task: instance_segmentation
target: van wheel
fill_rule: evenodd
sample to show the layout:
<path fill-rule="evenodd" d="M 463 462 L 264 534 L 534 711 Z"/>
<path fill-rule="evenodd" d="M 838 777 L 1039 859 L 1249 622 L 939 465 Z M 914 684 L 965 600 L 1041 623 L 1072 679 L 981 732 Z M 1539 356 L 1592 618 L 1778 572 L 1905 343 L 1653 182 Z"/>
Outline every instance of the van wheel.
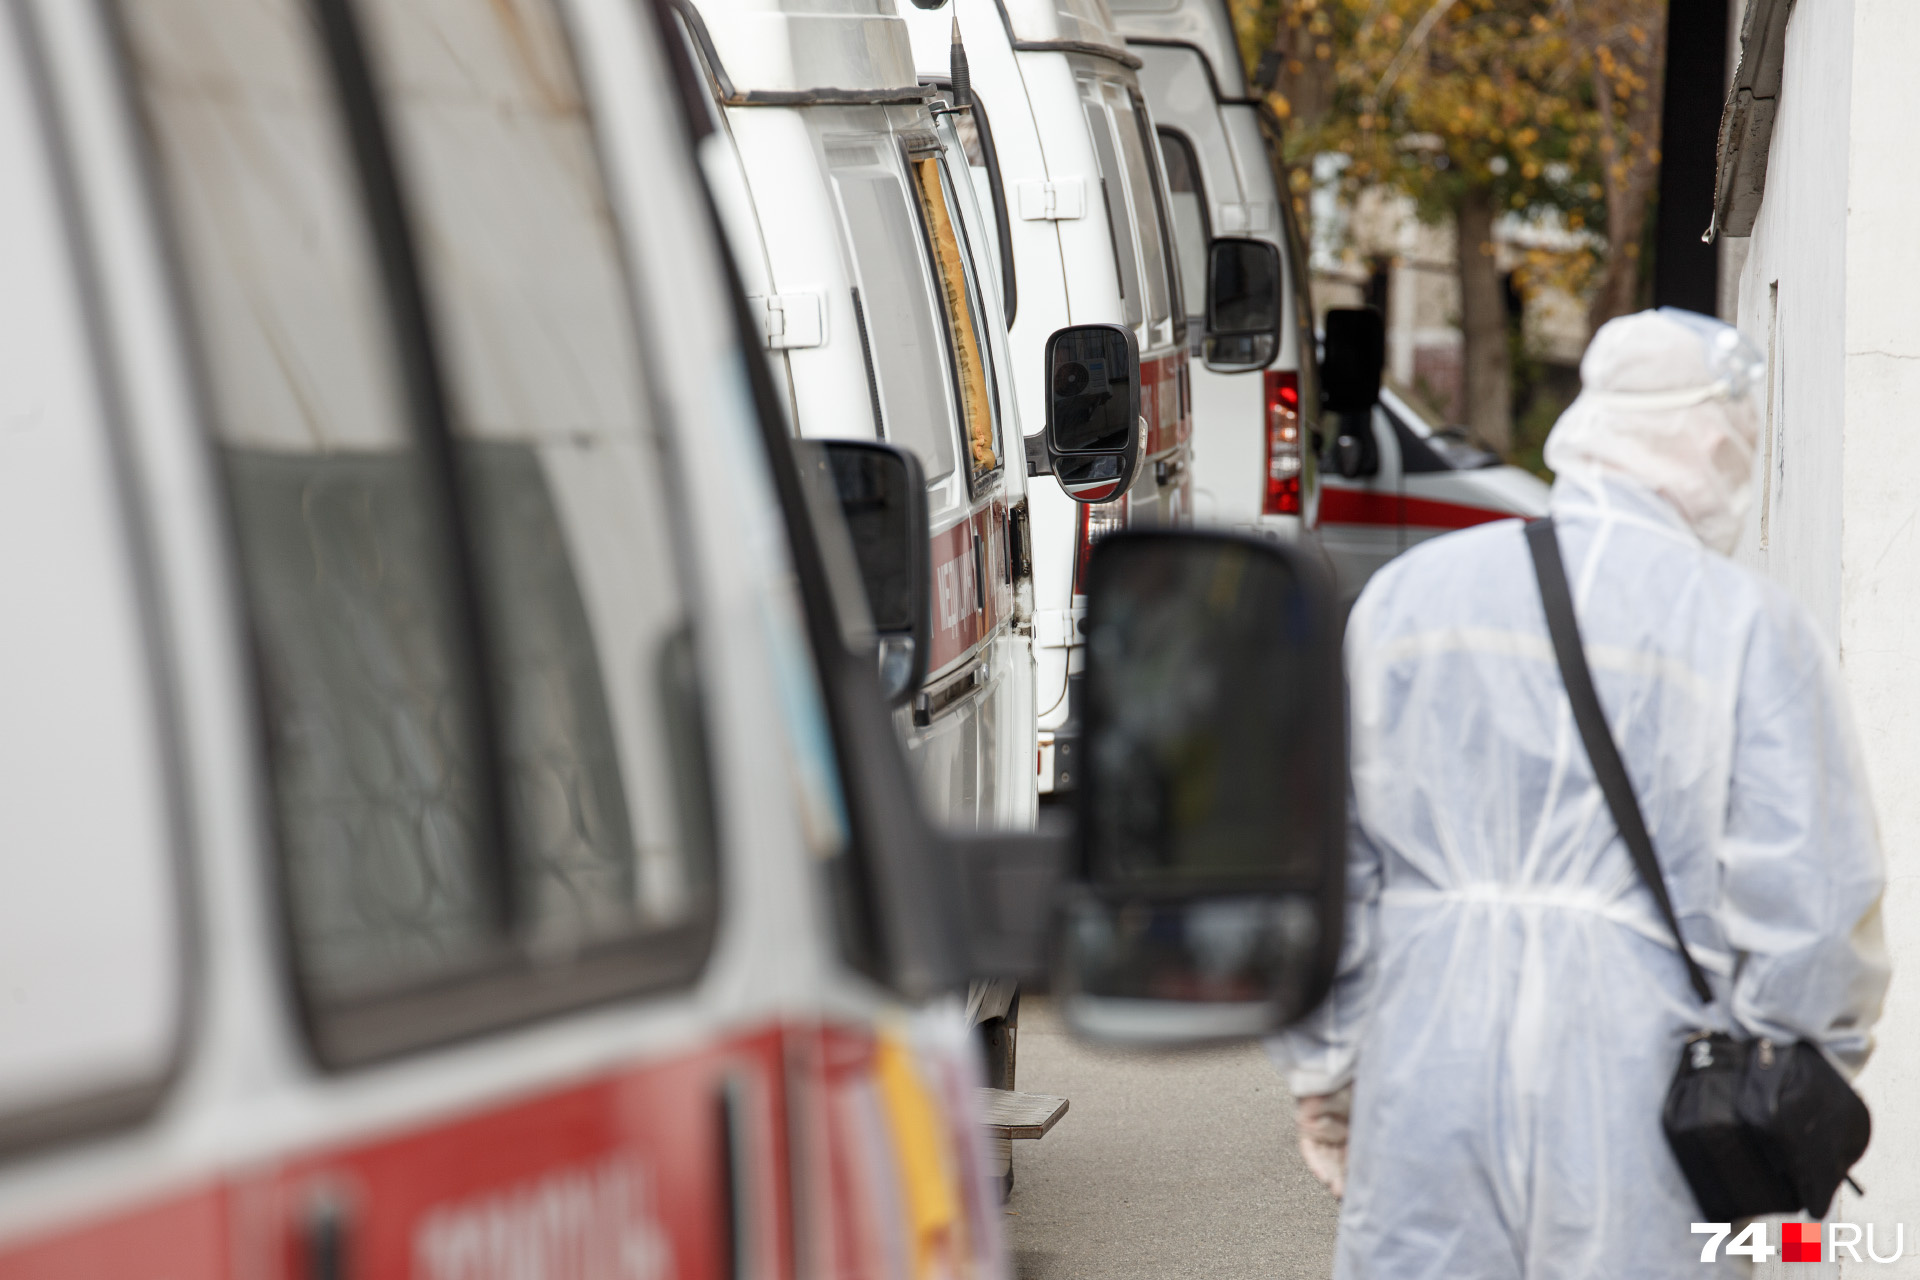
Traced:
<path fill-rule="evenodd" d="M 984 1051 L 987 1086 L 1011 1091 L 1016 1088 L 1017 1038 L 1019 995 L 1016 991 L 1005 1015 L 982 1022 L 978 1028 Z M 999 1171 L 1000 1198 L 1003 1204 L 1010 1199 L 1014 1178 L 1012 1156 L 1013 1143 L 1010 1138 L 997 1137 L 992 1140 L 992 1154 Z"/>

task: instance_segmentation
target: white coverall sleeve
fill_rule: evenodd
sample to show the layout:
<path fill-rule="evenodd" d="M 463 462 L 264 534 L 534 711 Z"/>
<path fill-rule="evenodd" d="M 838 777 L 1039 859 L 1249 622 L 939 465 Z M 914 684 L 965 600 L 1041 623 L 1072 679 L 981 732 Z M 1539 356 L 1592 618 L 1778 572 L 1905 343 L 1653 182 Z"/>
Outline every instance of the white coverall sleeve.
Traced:
<path fill-rule="evenodd" d="M 1865 773 L 1835 665 L 1806 622 L 1794 617 L 1780 633 L 1756 635 L 1749 648 L 1740 690 L 1725 839 L 1722 846 L 1720 919 L 1737 966 L 1729 1007 L 1741 1032 L 1784 1041 L 1811 1039 L 1850 1074 L 1861 1068 L 1872 1049 L 1871 1027 L 1878 1018 L 1889 975 L 1879 915 L 1884 871 Z"/>
<path fill-rule="evenodd" d="M 1333 1093 L 1352 1082 L 1360 1037 L 1373 1003 L 1374 954 L 1382 878 L 1380 853 L 1362 828 L 1352 792 L 1348 799 L 1348 845 L 1345 922 L 1339 963 L 1330 994 L 1318 1009 L 1267 1042 L 1268 1053 L 1295 1099 Z M 1364 592 L 1350 615 L 1345 646 L 1350 699 L 1364 684 L 1365 676 L 1354 668 L 1356 655 L 1364 652 L 1375 592 Z M 1349 706 L 1350 731 L 1356 735 L 1362 727 Z M 1361 749 L 1357 737 L 1349 739 L 1351 747 Z"/>
<path fill-rule="evenodd" d="M 1337 974 L 1327 1000 L 1314 1012 L 1267 1042 L 1269 1056 L 1281 1073 L 1292 1096 L 1301 1098 L 1334 1093 L 1352 1081 L 1361 1033 L 1372 1004 L 1373 954 L 1381 883 L 1379 854 L 1352 814 L 1350 807 L 1345 928 Z"/>

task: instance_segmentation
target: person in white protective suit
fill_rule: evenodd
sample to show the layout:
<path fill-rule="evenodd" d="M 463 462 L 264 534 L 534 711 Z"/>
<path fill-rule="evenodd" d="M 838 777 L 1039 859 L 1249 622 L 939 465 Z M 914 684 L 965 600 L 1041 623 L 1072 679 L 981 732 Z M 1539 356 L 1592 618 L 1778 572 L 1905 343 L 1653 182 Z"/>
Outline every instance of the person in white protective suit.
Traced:
<path fill-rule="evenodd" d="M 1661 1132 L 1660 1109 L 1684 1039 L 1704 1026 L 1819 1045 L 1849 1075 L 1866 1060 L 1888 975 L 1878 923 L 1883 871 L 1872 808 L 1835 663 L 1806 613 L 1774 585 L 1728 559 L 1749 505 L 1763 361 L 1730 326 L 1665 309 L 1612 320 L 1595 337 L 1581 365 L 1583 391 L 1553 429 L 1544 456 L 1557 476 L 1550 502 L 1593 678 L 1642 807 L 1690 949 L 1711 975 L 1717 1000 L 1704 1008 L 1612 821 L 1573 724 L 1520 522 L 1489 524 L 1423 543 L 1380 570 L 1357 601 L 1348 628 L 1353 804 L 1347 942 L 1333 994 L 1318 1013 L 1268 1045 L 1296 1098 L 1303 1154 L 1343 1201 L 1334 1273 L 1343 1280 L 1701 1276 L 1701 1238 L 1689 1232 L 1700 1212 Z"/>

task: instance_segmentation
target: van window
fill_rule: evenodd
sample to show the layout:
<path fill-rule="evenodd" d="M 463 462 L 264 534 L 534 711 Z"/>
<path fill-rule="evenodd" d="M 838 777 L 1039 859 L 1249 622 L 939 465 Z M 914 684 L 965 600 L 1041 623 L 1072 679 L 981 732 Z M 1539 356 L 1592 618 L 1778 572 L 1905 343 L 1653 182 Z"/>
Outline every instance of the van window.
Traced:
<path fill-rule="evenodd" d="M 713 854 L 687 617 L 670 526 L 663 442 L 655 430 L 592 133 L 563 31 L 548 4 L 451 0 L 424 10 L 387 0 L 361 5 L 374 79 L 397 87 L 385 97 L 411 247 L 380 221 L 378 157 L 343 133 L 330 69 L 296 0 L 123 0 L 137 69 L 179 230 L 253 624 L 297 965 L 329 1059 L 356 1060 L 601 996 L 689 979 L 703 960 L 714 908 Z"/>
<path fill-rule="evenodd" d="M 1127 322 L 1148 327 L 1143 345 L 1158 346 L 1173 342 L 1173 313 L 1172 254 L 1164 230 L 1164 202 L 1158 185 L 1157 162 L 1146 131 L 1144 111 L 1138 111 L 1130 94 L 1119 86 L 1085 77 L 1078 82 L 1101 176 L 1102 193 L 1114 235 L 1114 252 L 1120 272 Z"/>
<path fill-rule="evenodd" d="M 948 364 L 937 325 L 939 313 L 927 267 L 927 255 L 900 166 L 899 152 L 890 138 L 827 140 L 825 150 L 853 262 L 882 413 L 881 437 L 916 451 L 930 485 L 952 474 L 956 464 L 954 411 Z"/>
<path fill-rule="evenodd" d="M 1208 250 L 1211 233 L 1208 202 L 1196 156 L 1190 142 L 1176 130 L 1161 128 L 1159 135 L 1167 174 L 1174 235 L 1178 257 L 1185 309 L 1189 317 L 1205 317 Z"/>
<path fill-rule="evenodd" d="M 1003 324 L 1011 328 L 1017 313 L 1017 291 L 1009 213 L 989 115 L 978 89 L 970 90 L 969 109 L 948 116 L 962 145 L 976 193 L 993 212 L 999 269 L 1002 285 Z"/>
<path fill-rule="evenodd" d="M 472 0 L 428 6 L 384 0 L 365 7 L 389 92 L 392 128 L 418 227 L 422 274 L 437 331 L 474 540 L 473 557 L 498 671 L 497 713 L 524 922 L 532 945 L 566 947 L 685 920 L 712 888 L 710 855 L 678 838 L 668 701 L 687 615 L 669 514 L 667 445 L 647 403 L 634 312 L 586 105 L 559 19 L 550 3 Z"/>
<path fill-rule="evenodd" d="M 156 1102 L 180 1043 L 187 984 L 175 813 L 168 760 L 175 750 L 166 731 L 142 584 L 152 583 L 117 477 L 110 420 L 95 394 L 101 380 L 90 348 L 82 287 L 50 157 L 42 150 L 31 78 L 13 41 L 19 25 L 0 21 L 0 227 L 0 473 L 0 764 L 0 806 L 5 836 L 0 862 L 0 1151 L 137 1117 Z"/>
<path fill-rule="evenodd" d="M 1125 173 L 1120 164 L 1114 143 L 1112 129 L 1099 82 L 1091 80 L 1081 80 L 1083 106 L 1094 147 L 1101 194 L 1109 232 L 1126 323 L 1138 326 L 1143 320 L 1142 290 L 1132 228 L 1127 206 Z"/>
<path fill-rule="evenodd" d="M 940 289 L 943 312 L 956 371 L 971 472 L 975 481 L 998 467 L 994 397 L 989 386 L 985 347 L 979 332 L 980 302 L 971 276 L 963 230 L 953 208 L 941 161 L 936 156 L 919 156 L 910 161 Z"/>
<path fill-rule="evenodd" d="M 1173 307 L 1179 291 L 1175 286 L 1177 266 L 1170 235 L 1170 217 L 1161 180 L 1160 165 L 1145 105 L 1135 93 L 1109 85 L 1108 92 L 1120 146 L 1126 165 L 1135 232 L 1140 248 L 1142 276 L 1145 280 L 1151 344 L 1160 345 L 1173 341 Z"/>

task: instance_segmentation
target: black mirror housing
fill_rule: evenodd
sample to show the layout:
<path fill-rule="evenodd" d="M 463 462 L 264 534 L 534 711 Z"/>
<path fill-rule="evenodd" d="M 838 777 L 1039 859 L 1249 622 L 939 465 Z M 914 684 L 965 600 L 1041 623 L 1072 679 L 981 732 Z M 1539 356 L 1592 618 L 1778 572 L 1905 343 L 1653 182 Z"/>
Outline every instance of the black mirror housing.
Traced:
<path fill-rule="evenodd" d="M 1372 426 L 1372 409 L 1331 414 L 1336 425 L 1328 452 L 1331 469 L 1345 479 L 1364 479 L 1378 474 L 1380 467 L 1379 450 Z"/>
<path fill-rule="evenodd" d="M 866 440 L 830 440 L 817 443 L 824 454 L 857 562 L 877 642 L 877 665 L 882 691 L 890 705 L 899 705 L 919 690 L 927 674 L 932 635 L 931 604 L 931 546 L 923 468 L 914 453 L 892 445 Z"/>
<path fill-rule="evenodd" d="M 1207 288 L 1207 333 L 1203 349 L 1206 367 L 1217 372 L 1246 372 L 1265 368 L 1278 355 L 1283 318 L 1281 301 L 1283 274 L 1279 249 L 1269 242 L 1248 238 L 1217 238 L 1210 242 Z"/>
<path fill-rule="evenodd" d="M 1328 310 L 1325 318 L 1323 353 L 1320 365 L 1323 406 L 1327 411 L 1345 414 L 1369 410 L 1378 402 L 1385 357 L 1385 322 L 1378 309 L 1366 308 Z"/>
<path fill-rule="evenodd" d="M 1136 478 L 1143 450 L 1139 342 L 1131 327 L 1114 324 L 1068 326 L 1053 333 L 1046 343 L 1045 360 L 1048 382 L 1047 417 L 1044 436 L 1048 467 L 1068 496 L 1081 503 L 1105 502 L 1125 492 Z"/>
<path fill-rule="evenodd" d="M 1085 743 L 1077 848 L 1059 919 L 1054 984 L 1072 1026 L 1103 1039 L 1177 1041 L 1265 1034 L 1307 1013 L 1325 997 L 1336 967 L 1343 925 L 1347 802 L 1344 690 L 1337 613 L 1329 586 L 1313 561 L 1284 544 L 1214 533 L 1151 531 L 1112 534 L 1089 558 Z"/>

